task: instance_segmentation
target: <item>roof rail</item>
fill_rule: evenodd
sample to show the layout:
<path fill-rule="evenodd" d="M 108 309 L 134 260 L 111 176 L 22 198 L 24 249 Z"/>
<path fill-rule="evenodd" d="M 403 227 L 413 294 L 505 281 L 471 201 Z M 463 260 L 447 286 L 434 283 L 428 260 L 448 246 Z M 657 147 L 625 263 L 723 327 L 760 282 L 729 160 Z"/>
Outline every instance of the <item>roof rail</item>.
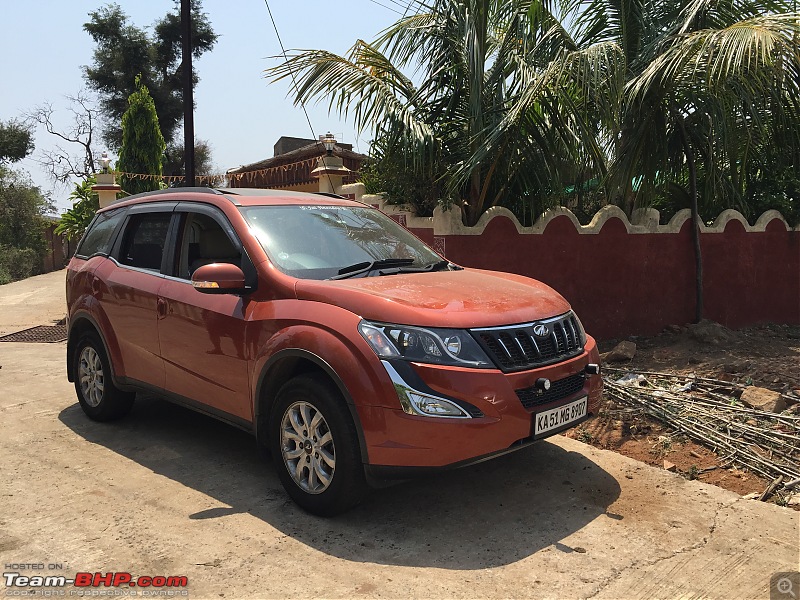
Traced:
<path fill-rule="evenodd" d="M 157 196 L 160 194 L 175 194 L 179 192 L 190 192 L 194 194 L 215 194 L 218 196 L 223 193 L 213 188 L 201 187 L 189 187 L 187 188 L 167 188 L 163 190 L 157 190 L 150 192 L 143 192 L 140 194 L 135 194 L 132 196 L 126 196 L 124 200 L 129 200 L 132 198 L 142 198 L 146 196 Z"/>
<path fill-rule="evenodd" d="M 180 192 L 203 193 L 221 195 L 223 193 L 213 188 L 205 187 L 183 187 L 181 188 L 169 188 L 141 193 L 127 196 L 116 200 L 113 202 L 120 202 L 128 200 L 161 195 Z"/>

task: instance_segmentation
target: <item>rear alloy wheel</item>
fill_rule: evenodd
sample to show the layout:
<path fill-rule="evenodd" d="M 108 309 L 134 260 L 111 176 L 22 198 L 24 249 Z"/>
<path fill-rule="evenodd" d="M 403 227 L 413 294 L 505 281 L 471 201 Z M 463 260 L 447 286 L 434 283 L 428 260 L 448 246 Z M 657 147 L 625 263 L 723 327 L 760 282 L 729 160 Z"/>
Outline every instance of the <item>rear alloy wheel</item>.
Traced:
<path fill-rule="evenodd" d="M 287 492 L 297 504 L 309 512 L 323 516 L 330 516 L 343 512 L 359 502 L 366 487 L 355 426 L 341 395 L 326 378 L 319 376 L 300 376 L 289 381 L 280 389 L 273 407 L 269 441 L 279 477 Z"/>
<path fill-rule="evenodd" d="M 82 351 L 79 359 L 78 380 L 80 384 L 80 394 L 91 408 L 96 408 L 102 400 L 104 388 L 104 373 L 99 355 L 95 349 L 91 346 L 85 346 Z"/>
<path fill-rule="evenodd" d="M 113 383 L 109 364 L 104 348 L 97 335 L 93 333 L 84 333 L 78 342 L 74 356 L 75 387 L 79 402 L 85 413 L 92 419 L 98 421 L 108 421 L 120 418 L 129 412 L 135 398 L 134 394 L 121 391 Z"/>

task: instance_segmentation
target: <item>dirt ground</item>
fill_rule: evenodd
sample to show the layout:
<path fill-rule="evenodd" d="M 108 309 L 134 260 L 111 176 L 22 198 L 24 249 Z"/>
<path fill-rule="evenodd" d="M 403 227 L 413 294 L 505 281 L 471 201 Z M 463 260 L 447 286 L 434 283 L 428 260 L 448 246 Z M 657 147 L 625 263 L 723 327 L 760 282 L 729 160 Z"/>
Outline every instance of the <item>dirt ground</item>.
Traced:
<path fill-rule="evenodd" d="M 800 403 L 800 327 L 783 325 L 765 325 L 726 332 L 727 340 L 719 343 L 702 342 L 693 338 L 687 327 L 674 327 L 657 336 L 629 338 L 637 345 L 636 353 L 632 361 L 607 365 L 622 370 L 621 375 L 627 370 L 660 372 L 705 377 L 757 386 L 797 396 Z M 707 448 L 675 432 L 652 418 L 642 415 L 621 419 L 624 407 L 606 399 L 601 415 L 568 432 L 566 436 L 600 448 L 612 450 L 662 469 L 666 460 L 676 465 L 678 472 L 688 478 L 719 486 L 742 495 L 764 491 L 771 482 L 755 474 L 735 468 L 723 468 L 717 455 Z M 600 341 L 600 352 L 610 351 L 620 340 Z M 780 495 L 772 500 L 780 501 Z"/>

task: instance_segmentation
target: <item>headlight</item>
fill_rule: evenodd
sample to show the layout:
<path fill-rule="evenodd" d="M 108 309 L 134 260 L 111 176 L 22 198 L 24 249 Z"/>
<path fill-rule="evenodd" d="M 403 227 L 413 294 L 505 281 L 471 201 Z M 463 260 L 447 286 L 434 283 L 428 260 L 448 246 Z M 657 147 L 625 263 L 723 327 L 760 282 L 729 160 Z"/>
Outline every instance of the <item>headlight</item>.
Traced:
<path fill-rule="evenodd" d="M 481 348 L 467 331 L 456 329 L 425 328 L 402 325 L 385 324 L 362 321 L 359 325 L 359 331 L 376 353 L 383 358 L 398 358 L 416 362 L 478 368 L 495 368 Z"/>

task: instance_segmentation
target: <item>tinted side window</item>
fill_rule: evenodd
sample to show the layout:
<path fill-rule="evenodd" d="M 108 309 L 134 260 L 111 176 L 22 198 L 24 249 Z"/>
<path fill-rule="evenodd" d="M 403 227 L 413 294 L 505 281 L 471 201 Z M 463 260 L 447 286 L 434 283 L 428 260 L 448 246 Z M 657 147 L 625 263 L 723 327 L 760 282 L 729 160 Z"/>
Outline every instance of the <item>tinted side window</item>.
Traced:
<path fill-rule="evenodd" d="M 128 222 L 120 251 L 119 262 L 129 266 L 158 271 L 160 270 L 168 230 L 172 213 L 162 212 L 158 213 L 133 215 Z"/>
<path fill-rule="evenodd" d="M 187 213 L 185 218 L 179 240 L 178 249 L 176 256 L 176 275 L 183 279 L 190 279 L 193 272 L 201 266 L 214 263 L 228 263 L 241 266 L 241 254 L 224 230 L 216 220 L 205 214 L 195 213 Z"/>
<path fill-rule="evenodd" d="M 116 209 L 116 210 L 100 213 L 92 223 L 89 228 L 76 251 L 76 255 L 84 257 L 88 257 L 98 254 L 108 254 L 111 248 L 113 234 L 119 224 L 125 213 L 124 209 Z"/>

